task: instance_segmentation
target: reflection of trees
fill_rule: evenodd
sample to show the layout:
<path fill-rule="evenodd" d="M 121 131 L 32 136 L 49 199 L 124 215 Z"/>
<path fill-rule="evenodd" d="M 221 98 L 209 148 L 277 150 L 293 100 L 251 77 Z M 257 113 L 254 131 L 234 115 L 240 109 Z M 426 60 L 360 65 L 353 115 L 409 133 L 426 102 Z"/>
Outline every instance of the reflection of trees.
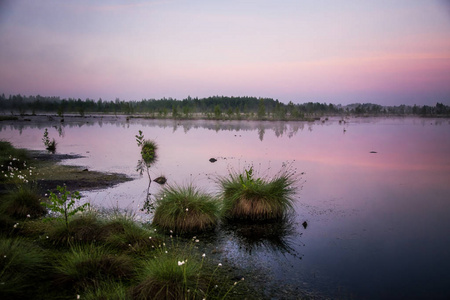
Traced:
<path fill-rule="evenodd" d="M 296 226 L 294 220 L 294 215 L 291 214 L 279 220 L 259 222 L 227 222 L 221 225 L 226 233 L 232 236 L 237 242 L 239 247 L 250 254 L 254 251 L 261 250 L 267 250 L 275 252 L 280 252 L 284 254 L 290 254 L 294 256 L 300 256 L 293 247 L 294 241 L 298 241 L 298 237 L 300 234 L 296 232 Z"/>
<path fill-rule="evenodd" d="M 263 141 L 264 136 L 265 132 L 265 128 L 261 126 L 262 127 L 258 127 L 258 133 L 260 141 Z"/>
<path fill-rule="evenodd" d="M 221 121 L 213 120 L 176 120 L 168 119 L 164 120 L 158 119 L 150 119 L 130 118 L 127 122 L 125 117 L 122 118 L 114 116 L 105 116 L 99 117 L 93 116 L 89 118 L 85 117 L 65 115 L 65 121 L 62 125 L 57 118 L 41 117 L 31 117 L 32 122 L 16 121 L 9 124 L 0 124 L 0 130 L 7 128 L 15 129 L 19 131 L 29 128 L 34 128 L 43 129 L 49 127 L 55 127 L 62 137 L 64 134 L 63 129 L 67 127 L 69 128 L 85 126 L 89 127 L 94 126 L 114 125 L 120 128 L 128 128 L 132 125 L 137 125 L 147 127 L 172 128 L 174 133 L 180 126 L 185 133 L 193 129 L 201 128 L 217 132 L 224 131 L 256 131 L 261 141 L 264 139 L 264 135 L 269 131 L 273 131 L 276 137 L 281 137 L 285 134 L 291 138 L 304 129 L 306 123 L 310 132 L 315 123 L 300 121 L 279 122 L 236 120 Z"/>

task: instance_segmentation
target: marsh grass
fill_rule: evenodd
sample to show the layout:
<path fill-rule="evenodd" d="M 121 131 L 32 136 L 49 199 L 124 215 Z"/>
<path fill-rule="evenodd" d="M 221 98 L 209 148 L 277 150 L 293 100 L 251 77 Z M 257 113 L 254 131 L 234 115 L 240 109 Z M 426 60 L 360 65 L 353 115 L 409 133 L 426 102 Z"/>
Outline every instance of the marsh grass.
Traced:
<path fill-rule="evenodd" d="M 190 257 L 188 258 L 178 253 L 170 253 L 168 254 L 162 254 L 155 259 L 151 259 L 145 262 L 140 268 L 139 284 L 134 287 L 131 291 L 133 299 L 203 299 L 207 288 L 207 279 L 200 274 L 201 268 L 201 264 Z"/>
<path fill-rule="evenodd" d="M 90 244 L 81 246 L 72 246 L 71 250 L 60 258 L 55 265 L 55 283 L 63 286 L 67 288 L 73 288 L 76 290 L 98 287 L 102 282 L 110 280 L 117 281 L 126 281 L 132 278 L 134 274 L 134 265 L 132 259 L 124 255 L 113 254 L 106 248 Z"/>
<path fill-rule="evenodd" d="M 220 213 L 220 206 L 218 201 L 212 196 L 191 185 L 185 186 L 167 186 L 157 195 L 155 205 L 156 206 L 153 220 L 153 224 L 165 230 L 172 230 L 177 233 L 182 234 L 205 231 L 214 228 L 218 221 Z"/>
<path fill-rule="evenodd" d="M 136 254 L 145 255 L 157 245 L 161 243 L 161 238 L 155 232 L 140 225 L 127 215 L 115 214 L 106 222 L 102 229 L 104 237 L 104 243 L 110 247 L 119 250 Z"/>
<path fill-rule="evenodd" d="M 253 166 L 241 173 L 234 172 L 230 172 L 229 176 L 219 177 L 218 182 L 222 190 L 221 197 L 223 200 L 223 214 L 225 218 L 239 220 L 262 220 L 277 219 L 281 218 L 293 208 L 294 196 L 297 190 L 297 182 L 298 178 L 296 171 L 292 171 L 288 165 L 284 164 L 282 169 L 273 178 L 261 177 L 255 178 L 253 172 Z"/>
<path fill-rule="evenodd" d="M 7 195 L 3 196 L 0 203 L 0 212 L 5 214 L 15 219 L 37 218 L 42 216 L 46 213 L 46 209 L 40 204 L 41 200 L 37 189 L 28 184 L 22 184 L 9 191 Z"/>
<path fill-rule="evenodd" d="M 56 246 L 67 247 L 73 244 L 86 244 L 98 242 L 102 239 L 102 228 L 103 222 L 94 212 L 86 212 L 75 216 L 69 220 L 69 227 L 63 222 L 54 219 L 50 219 L 46 222 L 52 226 L 48 226 L 45 233 L 47 240 Z"/>
<path fill-rule="evenodd" d="M 47 274 L 48 266 L 45 251 L 31 242 L 22 238 L 8 238 L 0 237 L 0 299 L 28 299 L 37 292 L 48 278 Z"/>
<path fill-rule="evenodd" d="M 88 288 L 84 291 L 80 297 L 80 299 L 87 300 L 123 300 L 130 299 L 127 286 L 121 282 L 112 281 L 111 279 L 106 281 L 102 282 L 97 286 Z"/>

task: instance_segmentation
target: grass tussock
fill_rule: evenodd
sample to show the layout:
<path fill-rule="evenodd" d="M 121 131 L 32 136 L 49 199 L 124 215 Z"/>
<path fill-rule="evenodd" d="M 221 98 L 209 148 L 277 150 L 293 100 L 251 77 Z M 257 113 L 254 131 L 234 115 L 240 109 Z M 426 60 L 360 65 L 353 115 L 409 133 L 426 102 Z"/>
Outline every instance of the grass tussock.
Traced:
<path fill-rule="evenodd" d="M 6 238 L 2 237 L 0 240 L 0 299 L 29 299 L 38 291 L 39 287 L 47 278 L 48 265 L 45 251 L 30 241 L 20 238 Z"/>
<path fill-rule="evenodd" d="M 153 220 L 153 224 L 165 230 L 172 230 L 178 233 L 188 233 L 204 231 L 215 227 L 218 221 L 220 210 L 219 202 L 212 196 L 203 192 L 191 185 L 187 186 L 167 186 L 157 195 L 157 199 L 155 204 L 156 208 Z"/>
<path fill-rule="evenodd" d="M 91 287 L 86 289 L 81 295 L 80 299 L 87 300 L 123 300 L 130 299 L 127 286 L 121 282 L 114 281 L 106 281 L 101 283 L 96 287 Z"/>
<path fill-rule="evenodd" d="M 137 300 L 158 299 L 203 299 L 200 295 L 207 287 L 206 282 L 199 277 L 200 265 L 198 262 L 183 259 L 181 256 L 172 255 L 162 255 L 156 259 L 149 260 L 142 265 L 139 278 L 140 282 L 131 291 L 132 298 Z"/>
<path fill-rule="evenodd" d="M 154 232 L 138 224 L 131 218 L 127 216 L 116 214 L 107 221 L 103 227 L 102 230 L 104 237 L 104 243 L 110 247 L 119 250 L 144 255 L 161 243 L 160 237 Z"/>
<path fill-rule="evenodd" d="M 255 178 L 252 167 L 242 173 L 238 173 L 232 172 L 227 176 L 219 178 L 218 180 L 222 190 L 221 195 L 224 207 L 223 210 L 224 215 L 227 219 L 242 220 L 265 220 L 282 218 L 286 213 L 292 209 L 295 195 L 297 188 L 296 184 L 297 180 L 296 172 L 285 167 L 272 178 Z"/>
<path fill-rule="evenodd" d="M 24 184 L 6 194 L 2 199 L 0 203 L 0 212 L 19 220 L 29 218 L 37 218 L 42 216 L 46 213 L 46 209 L 41 205 L 41 199 L 39 195 L 37 190 L 27 185 Z"/>
<path fill-rule="evenodd" d="M 75 290 L 97 287 L 103 282 L 108 280 L 121 281 L 129 280 L 133 276 L 134 268 L 133 262 L 130 257 L 123 255 L 118 255 L 112 254 L 106 248 L 92 245 L 86 245 L 82 246 L 73 246 L 70 252 L 62 256 L 58 261 L 55 267 L 55 283 L 70 288 L 75 288 Z"/>

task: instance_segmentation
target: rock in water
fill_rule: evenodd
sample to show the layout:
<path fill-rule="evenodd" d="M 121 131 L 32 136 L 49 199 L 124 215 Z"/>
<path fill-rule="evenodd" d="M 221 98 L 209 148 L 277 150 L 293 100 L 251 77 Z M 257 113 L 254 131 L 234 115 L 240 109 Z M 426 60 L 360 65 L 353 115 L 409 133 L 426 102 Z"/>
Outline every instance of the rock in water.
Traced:
<path fill-rule="evenodd" d="M 209 161 L 212 163 L 216 162 L 218 160 L 214 158 L 210 158 Z"/>
<path fill-rule="evenodd" d="M 167 180 L 164 176 L 160 176 L 153 180 L 155 182 L 162 185 L 163 184 L 165 184 Z"/>

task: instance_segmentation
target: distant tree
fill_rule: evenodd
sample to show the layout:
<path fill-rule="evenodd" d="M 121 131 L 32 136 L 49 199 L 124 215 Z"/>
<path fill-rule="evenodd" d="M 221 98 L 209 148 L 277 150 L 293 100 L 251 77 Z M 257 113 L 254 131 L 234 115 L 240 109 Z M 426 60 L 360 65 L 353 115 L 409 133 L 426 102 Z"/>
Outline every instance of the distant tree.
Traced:
<path fill-rule="evenodd" d="M 178 118 L 179 114 L 178 112 L 178 108 L 177 105 L 173 104 L 172 109 L 172 117 L 174 118 Z"/>
<path fill-rule="evenodd" d="M 217 104 L 214 108 L 214 114 L 215 118 L 221 118 L 222 112 L 222 111 L 219 104 Z"/>
<path fill-rule="evenodd" d="M 266 115 L 266 108 L 264 102 L 264 101 L 262 98 L 259 100 L 258 111 L 257 115 L 259 119 L 261 119 L 265 117 Z"/>

